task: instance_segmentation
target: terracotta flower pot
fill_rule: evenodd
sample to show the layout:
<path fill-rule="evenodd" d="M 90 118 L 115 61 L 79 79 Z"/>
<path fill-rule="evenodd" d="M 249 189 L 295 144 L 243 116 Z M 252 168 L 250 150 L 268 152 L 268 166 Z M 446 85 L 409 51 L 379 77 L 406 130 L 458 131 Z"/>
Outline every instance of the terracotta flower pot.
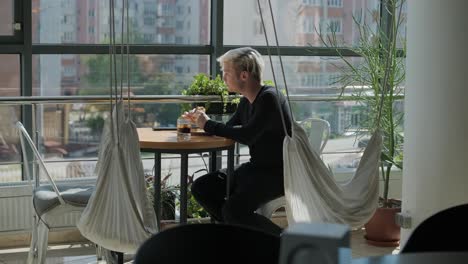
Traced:
<path fill-rule="evenodd" d="M 402 210 L 399 208 L 378 208 L 373 216 L 365 226 L 366 233 L 365 238 L 368 244 L 385 247 L 395 247 L 399 245 L 400 237 L 400 227 L 396 225 L 395 220 L 395 215 Z"/>

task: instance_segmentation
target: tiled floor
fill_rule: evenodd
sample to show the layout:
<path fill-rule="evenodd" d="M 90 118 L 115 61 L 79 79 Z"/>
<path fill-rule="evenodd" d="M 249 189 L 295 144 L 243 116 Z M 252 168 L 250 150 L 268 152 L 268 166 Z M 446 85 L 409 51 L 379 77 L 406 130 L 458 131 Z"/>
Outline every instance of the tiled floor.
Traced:
<path fill-rule="evenodd" d="M 95 255 L 95 248 L 89 244 L 81 244 L 77 245 L 70 245 L 52 246 L 48 251 L 48 257 L 46 263 L 49 264 L 59 264 L 63 263 L 72 264 L 105 263 L 104 261 L 98 262 Z M 391 254 L 395 254 L 399 252 L 399 248 L 389 247 L 388 248 L 371 246 L 367 244 L 363 236 L 365 232 L 362 230 L 352 231 L 351 245 L 353 258 Z M 20 249 L 0 250 L 0 264 L 24 264 L 27 256 L 28 248 L 18 248 Z M 128 263 L 132 263 L 132 256 L 124 256 Z"/>

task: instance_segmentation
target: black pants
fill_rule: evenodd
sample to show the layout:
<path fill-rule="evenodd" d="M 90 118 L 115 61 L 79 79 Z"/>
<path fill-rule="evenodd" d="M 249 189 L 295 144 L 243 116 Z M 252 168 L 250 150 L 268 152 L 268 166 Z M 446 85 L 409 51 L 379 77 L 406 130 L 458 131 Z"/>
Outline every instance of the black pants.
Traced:
<path fill-rule="evenodd" d="M 272 169 L 264 168 L 261 169 L 248 162 L 243 164 L 236 168 L 233 174 L 233 185 L 230 191 L 230 196 L 226 201 L 226 175 L 218 171 L 207 174 L 195 180 L 191 189 L 193 195 L 202 207 L 217 221 L 232 224 L 236 224 L 248 226 L 270 233 L 277 235 L 281 234 L 281 229 L 269 219 L 254 212 L 259 206 L 267 202 L 284 195 L 283 173 L 281 168 Z"/>

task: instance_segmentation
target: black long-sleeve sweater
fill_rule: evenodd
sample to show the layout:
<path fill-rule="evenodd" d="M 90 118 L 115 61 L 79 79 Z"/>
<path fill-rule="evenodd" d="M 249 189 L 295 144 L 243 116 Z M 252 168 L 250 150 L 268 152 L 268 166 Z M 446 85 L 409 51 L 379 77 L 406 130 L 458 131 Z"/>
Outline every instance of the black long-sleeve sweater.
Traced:
<path fill-rule="evenodd" d="M 206 122 L 204 130 L 211 134 L 232 139 L 242 144 L 248 145 L 250 151 L 251 163 L 259 167 L 274 168 L 282 168 L 283 164 L 282 149 L 285 134 L 280 114 L 280 109 L 277 100 L 280 102 L 287 126 L 288 133 L 290 134 L 291 128 L 291 119 L 287 102 L 282 94 L 278 95 L 274 87 L 267 86 L 263 86 L 252 104 L 246 98 L 242 98 L 238 106 L 237 110 L 226 124 L 210 120 Z"/>

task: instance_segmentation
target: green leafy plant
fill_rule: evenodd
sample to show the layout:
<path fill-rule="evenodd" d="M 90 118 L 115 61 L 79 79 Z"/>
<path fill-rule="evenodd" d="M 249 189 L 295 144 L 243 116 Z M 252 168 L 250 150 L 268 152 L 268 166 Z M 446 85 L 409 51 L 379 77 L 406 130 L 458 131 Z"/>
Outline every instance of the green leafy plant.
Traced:
<path fill-rule="evenodd" d="M 271 86 L 273 86 L 274 88 L 275 84 L 272 80 L 265 80 L 263 81 L 264 85 Z"/>
<path fill-rule="evenodd" d="M 351 59 L 343 55 L 341 47 L 343 47 L 333 29 L 329 28 L 326 35 L 320 34 L 323 43 L 328 47 L 334 48 L 345 66 L 336 66 L 341 74 L 334 82 L 341 86 L 341 96 L 349 97 L 361 104 L 367 111 L 358 134 L 371 133 L 379 129 L 383 132 L 383 146 L 381 154 L 381 173 L 384 184 L 382 207 L 392 207 L 388 197 L 390 176 L 393 166 L 402 169 L 402 155 L 403 135 L 402 131 L 403 113 L 398 109 L 400 100 L 404 94 L 402 86 L 405 79 L 405 64 L 403 57 L 405 53 L 404 41 L 400 40 L 403 45 L 402 49 L 397 49 L 398 35 L 400 27 L 404 21 L 405 17 L 402 13 L 403 0 L 387 0 L 386 5 L 386 11 L 391 18 L 386 26 L 388 30 L 384 30 L 377 16 L 373 16 L 375 24 L 371 25 L 362 19 L 352 16 L 359 36 L 358 45 L 348 48 L 363 59 L 357 63 Z"/>
<path fill-rule="evenodd" d="M 196 200 L 192 194 L 190 190 L 191 185 L 190 184 L 188 194 L 187 213 L 189 217 L 194 218 L 204 218 L 209 217 L 209 215 L 204 209 Z"/>
<path fill-rule="evenodd" d="M 219 75 L 216 78 L 212 79 L 204 73 L 201 73 L 194 76 L 194 79 L 190 85 L 187 89 L 182 90 L 182 95 L 216 95 L 220 96 L 223 104 L 223 113 L 225 113 L 228 103 L 236 104 L 236 105 L 240 102 L 240 98 L 234 98 L 233 100 L 229 100 L 229 93 L 226 86 L 224 82 Z M 187 104 L 183 104 L 183 110 L 186 111 L 191 109 L 191 105 Z M 205 102 L 204 107 L 208 110 L 210 106 L 210 102 Z"/>
<path fill-rule="evenodd" d="M 175 212 L 176 206 L 180 206 L 180 197 L 179 192 L 181 187 L 178 185 L 169 186 L 168 182 L 170 177 L 172 176 L 172 172 L 171 170 L 162 178 L 161 183 L 161 203 L 162 211 L 161 220 L 173 220 L 175 217 Z M 193 182 L 193 178 L 195 174 L 201 171 L 206 171 L 206 168 L 198 171 L 194 172 L 194 174 L 188 177 L 188 190 L 187 213 L 189 218 L 202 218 L 209 217 L 209 215 L 198 203 L 194 197 L 191 192 L 191 186 Z M 154 176 L 150 174 L 149 175 L 145 175 L 147 191 L 147 195 L 149 196 L 149 200 L 154 204 Z"/>
<path fill-rule="evenodd" d="M 200 169 L 196 171 L 191 175 L 188 176 L 188 196 L 187 194 L 188 199 L 187 206 L 187 214 L 192 218 L 202 218 L 209 217 L 209 215 L 205 210 L 196 200 L 191 191 L 191 187 L 193 183 L 195 175 L 200 172 L 204 172 L 207 173 L 207 168 L 203 169 Z"/>
<path fill-rule="evenodd" d="M 178 198 L 178 194 L 179 186 L 168 186 L 168 179 L 173 175 L 170 169 L 168 173 L 161 181 L 161 204 L 162 212 L 161 219 L 167 220 L 175 218 L 175 211 L 176 199 Z M 152 204 L 154 204 L 154 176 L 150 174 L 149 175 L 145 175 L 147 194 Z"/>
<path fill-rule="evenodd" d="M 104 126 L 104 119 L 103 117 L 98 115 L 99 116 L 93 117 L 89 117 L 91 118 L 86 119 L 86 125 L 90 128 L 92 133 L 95 134 L 100 134 Z"/>

